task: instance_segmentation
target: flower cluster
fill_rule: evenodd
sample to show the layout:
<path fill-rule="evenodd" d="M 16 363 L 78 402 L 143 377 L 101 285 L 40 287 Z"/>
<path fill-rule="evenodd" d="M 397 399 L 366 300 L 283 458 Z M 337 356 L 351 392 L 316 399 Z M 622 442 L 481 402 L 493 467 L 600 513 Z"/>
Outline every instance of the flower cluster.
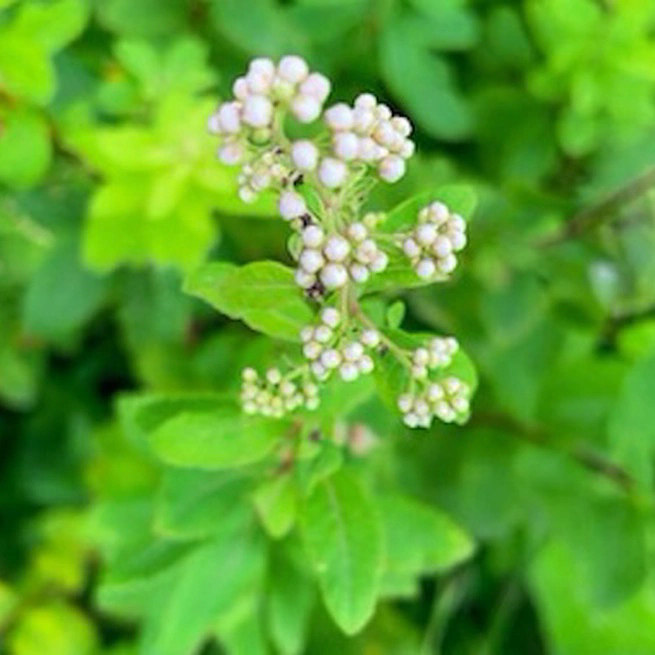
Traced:
<path fill-rule="evenodd" d="M 299 267 L 296 271 L 296 281 L 301 288 L 310 289 L 318 283 L 322 289 L 332 290 L 344 287 L 350 279 L 356 283 L 363 283 L 367 281 L 371 273 L 381 272 L 386 269 L 389 259 L 386 253 L 379 249 L 375 241 L 369 237 L 369 231 L 362 221 L 349 224 L 344 234 L 335 233 L 329 236 L 318 226 L 311 224 L 304 227 L 301 232 L 302 248 L 298 256 Z"/>
<path fill-rule="evenodd" d="M 448 423 L 453 421 L 459 416 L 469 411 L 470 397 L 470 390 L 467 384 L 455 377 L 449 377 L 439 382 L 431 382 L 422 390 L 418 392 L 408 392 L 401 395 L 398 399 L 398 407 L 402 414 L 404 423 L 411 428 L 421 427 L 429 428 L 434 417 Z"/>
<path fill-rule="evenodd" d="M 441 202 L 434 202 L 418 211 L 418 224 L 410 234 L 399 235 L 398 239 L 406 256 L 410 259 L 418 276 L 424 279 L 429 279 L 438 274 L 447 275 L 455 269 L 457 262 L 455 254 L 463 249 L 466 244 L 466 225 L 464 219 L 457 214 L 451 213 L 447 206 Z"/>
<path fill-rule="evenodd" d="M 352 105 L 338 102 L 323 111 L 332 85 L 321 73 L 311 72 L 304 59 L 291 55 L 275 61 L 257 57 L 233 86 L 234 97 L 220 105 L 209 121 L 209 130 L 221 138 L 218 155 L 224 163 L 241 167 L 238 174 L 239 196 L 245 202 L 253 202 L 262 191 L 276 193 L 278 213 L 295 232 L 289 240 L 289 252 L 296 261 L 295 281 L 318 305 L 319 320 L 303 328 L 300 335 L 304 359 L 285 373 L 274 367 L 261 376 L 249 367 L 243 373 L 241 400 L 245 413 L 276 417 L 301 408 L 314 409 L 319 405 L 319 384 L 334 376 L 346 382 L 372 372 L 377 365 L 384 366 L 384 357 L 393 357 L 408 371 L 409 389 L 397 400 L 407 426 L 428 427 L 435 416 L 445 421 L 459 420 L 468 410 L 470 391 L 466 383 L 448 374 L 458 345 L 454 338 L 434 338 L 415 350 L 404 349 L 365 315 L 358 302 L 358 287 L 389 268 L 390 256 L 407 270 L 404 253 L 419 277 L 429 281 L 446 276 L 456 268 L 456 255 L 466 244 L 465 220 L 438 201 L 420 209 L 411 229 L 391 233 L 384 227 L 385 213 L 361 213 L 368 193 L 378 181 L 397 182 L 406 172 L 406 161 L 414 154 L 411 123 L 368 93 L 359 94 Z M 301 124 L 318 123 L 310 128 L 295 124 L 293 140 L 285 132 L 289 116 Z"/>
<path fill-rule="evenodd" d="M 349 333 L 344 327 L 341 314 L 336 308 L 327 307 L 321 312 L 319 325 L 305 327 L 301 332 L 300 336 L 303 343 L 303 354 L 309 362 L 312 373 L 320 381 L 328 380 L 332 372 L 337 371 L 343 381 L 353 381 L 363 374 L 371 373 L 374 368 L 374 362 L 368 351 L 375 349 L 380 343 L 380 335 L 376 330 L 369 328 L 357 333 Z"/>
<path fill-rule="evenodd" d="M 389 107 L 381 103 L 370 93 L 364 93 L 357 97 L 352 108 L 344 103 L 337 103 L 325 111 L 325 120 L 332 133 L 332 149 L 335 159 L 325 160 L 335 162 L 330 165 L 346 171 L 345 163 L 364 163 L 376 166 L 379 177 L 386 182 L 395 183 L 404 176 L 406 169 L 405 160 L 413 155 L 415 148 L 414 143 L 408 138 L 412 131 L 411 123 L 405 117 L 393 116 Z"/>
<path fill-rule="evenodd" d="M 313 382 L 306 381 L 302 384 L 295 383 L 290 375 L 285 376 L 276 368 L 269 369 L 263 378 L 252 368 L 245 368 L 242 373 L 242 380 L 241 399 L 243 410 L 249 414 L 258 414 L 269 417 L 278 418 L 301 407 L 312 410 L 317 408 L 319 403 L 318 388 Z"/>

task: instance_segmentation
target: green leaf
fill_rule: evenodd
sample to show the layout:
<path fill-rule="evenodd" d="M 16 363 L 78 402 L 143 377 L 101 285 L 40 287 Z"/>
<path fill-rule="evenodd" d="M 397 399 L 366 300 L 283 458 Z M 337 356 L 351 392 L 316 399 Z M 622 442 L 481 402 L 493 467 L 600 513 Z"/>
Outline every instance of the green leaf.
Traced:
<path fill-rule="evenodd" d="M 265 596 L 266 602 L 266 622 L 271 639 L 282 655 L 299 655 L 303 651 L 315 598 L 315 591 L 307 572 L 303 570 L 293 552 L 288 547 L 283 550 L 273 549 L 271 568 L 274 574 L 270 576 Z"/>
<path fill-rule="evenodd" d="M 245 595 L 250 595 L 262 577 L 264 565 L 264 555 L 263 542 L 251 526 L 236 532 L 226 532 L 208 543 L 199 546 L 180 566 L 175 580 L 168 590 L 150 609 L 143 636 L 141 652 L 145 655 L 178 655 L 195 651 L 209 632 L 212 625 L 224 615 Z"/>
<path fill-rule="evenodd" d="M 300 330 L 313 320 L 313 312 L 305 300 L 301 291 L 295 282 L 292 270 L 275 262 L 257 262 L 240 267 L 219 262 L 204 265 L 188 276 L 185 282 L 185 291 L 206 301 L 218 310 L 233 318 L 241 319 L 252 328 L 270 336 L 298 342 Z"/>
<path fill-rule="evenodd" d="M 53 249 L 31 280 L 26 293 L 24 312 L 24 328 L 35 335 L 56 339 L 63 337 L 80 328 L 96 313 L 106 297 L 106 284 L 105 280 L 83 269 L 79 261 L 79 244 L 72 240 L 64 240 Z"/>
<path fill-rule="evenodd" d="M 390 496 L 382 497 L 380 504 L 380 513 L 385 536 L 386 550 L 384 580 L 413 579 L 423 574 L 445 571 L 459 564 L 470 557 L 474 549 L 471 538 L 446 515 L 436 508 L 407 497 L 398 495 Z"/>
<path fill-rule="evenodd" d="M 253 494 L 253 502 L 258 515 L 264 527 L 270 536 L 276 539 L 281 538 L 289 532 L 295 523 L 298 509 L 298 491 L 293 476 L 288 473 L 281 473 L 259 485 Z"/>
<path fill-rule="evenodd" d="M 445 60 L 434 54 L 416 39 L 414 30 L 415 24 L 405 16 L 396 14 L 386 24 L 380 38 L 379 48 L 383 76 L 392 91 L 400 100 L 417 123 L 432 136 L 454 141 L 462 140 L 469 136 L 472 128 L 472 120 L 469 108 L 454 85 L 452 72 Z"/>
<path fill-rule="evenodd" d="M 288 422 L 268 420 L 244 415 L 236 405 L 226 402 L 211 411 L 199 412 L 182 412 L 167 420 L 149 435 L 149 442 L 154 453 L 165 463 L 174 466 L 214 470 L 239 467 L 259 461 L 268 455 L 276 446 L 288 427 Z"/>
<path fill-rule="evenodd" d="M 390 328 L 395 329 L 400 327 L 405 316 L 406 310 L 406 305 L 401 299 L 391 304 L 388 308 L 386 314 L 386 318 L 387 324 Z"/>
<path fill-rule="evenodd" d="M 619 397 L 610 416 L 608 428 L 608 436 L 612 452 L 617 461 L 625 466 L 645 488 L 651 488 L 653 481 L 653 472 L 651 464 L 652 455 L 655 451 L 655 407 L 651 401 L 655 374 L 655 355 L 651 355 L 637 362 L 625 379 Z"/>
<path fill-rule="evenodd" d="M 89 6 L 86 0 L 55 0 L 48 3 L 23 3 L 15 24 L 13 28 L 26 39 L 39 44 L 49 53 L 56 51 L 66 45 L 74 39 L 84 30 L 89 14 Z"/>
<path fill-rule="evenodd" d="M 340 471 L 332 477 L 318 484 L 303 506 L 301 514 L 302 533 L 327 609 L 342 630 L 348 634 L 354 634 L 363 628 L 373 613 L 378 593 L 383 560 L 382 533 L 376 509 L 357 479 L 346 471 Z"/>
<path fill-rule="evenodd" d="M 166 469 L 158 494 L 155 510 L 155 528 L 158 533 L 172 538 L 197 539 L 210 536 L 224 530 L 238 521 L 246 503 L 247 481 L 242 476 L 229 472 L 216 473 L 194 470 Z"/>
<path fill-rule="evenodd" d="M 4 121 L 0 142 L 0 181 L 11 186 L 20 187 L 28 187 L 33 185 L 41 179 L 48 169 L 51 163 L 52 151 L 49 128 L 45 119 L 38 113 L 29 109 L 19 109 L 8 114 L 4 119 L 0 116 L 0 121 Z"/>
<path fill-rule="evenodd" d="M 140 0 L 136 3 L 131 0 L 104 0 L 98 6 L 98 16 L 101 23 L 110 30 L 127 35 L 152 37 L 166 35 L 183 28 L 188 20 L 188 3 L 184 0 L 168 0 L 164 4 L 159 0 Z"/>

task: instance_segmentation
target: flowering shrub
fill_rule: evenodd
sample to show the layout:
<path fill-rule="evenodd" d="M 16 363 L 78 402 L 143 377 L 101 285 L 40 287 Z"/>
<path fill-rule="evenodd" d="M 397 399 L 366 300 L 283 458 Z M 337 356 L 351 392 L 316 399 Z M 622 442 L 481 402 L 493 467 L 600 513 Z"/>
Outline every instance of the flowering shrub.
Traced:
<path fill-rule="evenodd" d="M 221 137 L 218 156 L 226 164 L 240 166 L 239 195 L 247 203 L 264 191 L 275 193 L 279 213 L 293 231 L 288 243 L 290 253 L 297 263 L 293 278 L 308 300 L 320 308 L 320 321 L 302 326 L 299 332 L 304 360 L 285 369 L 269 368 L 263 376 L 251 368 L 243 370 L 242 405 L 245 412 L 278 418 L 300 408 L 315 410 L 320 404 L 319 386 L 337 372 L 342 382 L 352 382 L 380 367 L 384 371 L 395 364 L 403 373 L 396 376 L 403 387 L 395 400 L 407 426 L 429 428 L 434 416 L 445 422 L 462 422 L 467 418 L 474 383 L 469 369 L 466 380 L 459 378 L 463 367 L 471 368 L 455 338 L 423 338 L 421 345 L 409 348 L 389 330 L 375 324 L 359 303 L 370 281 L 374 290 L 377 277 L 386 275 L 387 284 L 402 282 L 388 272 L 391 261 L 413 271 L 416 281 L 444 281 L 456 269 L 458 252 L 467 244 L 465 219 L 437 197 L 449 197 L 453 190 L 425 194 L 392 213 L 365 211 L 367 197 L 378 179 L 390 184 L 396 182 L 405 174 L 406 162 L 414 152 L 411 123 L 405 117 L 393 116 L 391 110 L 369 93 L 358 95 L 352 107 L 340 102 L 323 111 L 332 83 L 320 73 L 311 72 L 304 59 L 289 54 L 276 63 L 263 57 L 251 61 L 246 75 L 237 79 L 233 87 L 235 99 L 223 102 L 209 120 L 209 130 Z M 286 134 L 288 117 L 302 124 L 323 123 L 312 134 L 293 139 Z"/>

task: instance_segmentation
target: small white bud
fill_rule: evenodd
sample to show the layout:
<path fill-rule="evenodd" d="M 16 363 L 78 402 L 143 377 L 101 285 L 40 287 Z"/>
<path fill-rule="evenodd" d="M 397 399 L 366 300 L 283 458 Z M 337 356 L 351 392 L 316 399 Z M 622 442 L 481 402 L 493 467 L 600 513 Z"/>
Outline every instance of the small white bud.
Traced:
<path fill-rule="evenodd" d="M 467 240 L 466 233 L 458 231 L 450 234 L 450 241 L 452 246 L 452 250 L 456 252 L 460 251 L 466 246 Z"/>
<path fill-rule="evenodd" d="M 345 359 L 352 362 L 355 362 L 361 358 L 364 353 L 364 349 L 361 343 L 357 341 L 347 343 L 343 350 L 343 354 Z"/>
<path fill-rule="evenodd" d="M 217 114 L 217 122 L 222 132 L 229 134 L 235 134 L 239 132 L 241 128 L 241 121 L 239 107 L 237 103 L 233 102 L 229 102 L 221 105 Z"/>
<path fill-rule="evenodd" d="M 357 242 L 360 242 L 366 239 L 368 235 L 368 230 L 363 223 L 357 222 L 358 223 L 353 223 L 348 227 L 347 231 L 348 237 Z"/>
<path fill-rule="evenodd" d="M 243 121 L 252 127 L 260 128 L 261 127 L 266 127 L 271 123 L 273 112 L 273 107 L 271 102 L 267 97 L 259 95 L 251 95 L 244 101 L 243 114 Z"/>
<path fill-rule="evenodd" d="M 333 333 L 330 327 L 326 325 L 321 325 L 316 328 L 315 333 L 315 337 L 317 341 L 323 344 L 327 343 L 332 339 Z"/>
<path fill-rule="evenodd" d="M 323 230 L 319 227 L 315 225 L 308 225 L 302 232 L 302 240 L 305 246 L 312 248 L 317 248 L 322 245 L 325 237 Z"/>
<path fill-rule="evenodd" d="M 391 109 L 386 105 L 381 103 L 376 106 L 375 110 L 375 114 L 377 118 L 381 121 L 388 121 L 392 118 L 392 114 Z"/>
<path fill-rule="evenodd" d="M 415 145 L 413 141 L 406 139 L 403 143 L 401 148 L 399 152 L 400 156 L 404 159 L 409 159 L 414 155 L 415 151 Z"/>
<path fill-rule="evenodd" d="M 342 264 L 330 263 L 323 268 L 320 274 L 321 283 L 328 289 L 334 289 L 342 287 L 347 283 L 348 278 L 348 274 L 346 269 Z"/>
<path fill-rule="evenodd" d="M 356 108 L 366 109 L 371 110 L 375 109 L 377 105 L 377 100 L 373 94 L 367 93 L 361 93 L 355 100 L 354 104 Z"/>
<path fill-rule="evenodd" d="M 364 374 L 371 373 L 374 369 L 374 364 L 373 360 L 370 356 L 365 354 L 360 359 L 357 364 L 360 372 Z"/>
<path fill-rule="evenodd" d="M 302 288 L 307 289 L 311 287 L 317 281 L 314 275 L 306 272 L 303 268 L 298 268 L 295 272 L 295 279 L 297 284 Z"/>
<path fill-rule="evenodd" d="M 254 202 L 258 196 L 255 191 L 249 187 L 244 186 L 239 188 L 238 194 L 240 199 L 245 203 L 249 204 Z"/>
<path fill-rule="evenodd" d="M 311 171 L 315 169 L 318 163 L 319 152 L 315 144 L 308 140 L 301 140 L 294 142 L 291 148 L 291 158 L 296 168 L 302 171 Z"/>
<path fill-rule="evenodd" d="M 323 364 L 319 361 L 314 361 L 311 366 L 312 373 L 316 376 L 317 379 L 321 380 L 325 380 L 328 376 L 328 372 Z"/>
<path fill-rule="evenodd" d="M 397 404 L 399 409 L 402 413 L 406 413 L 410 411 L 413 405 L 413 398 L 409 393 L 405 393 L 398 397 Z"/>
<path fill-rule="evenodd" d="M 306 343 L 312 340 L 314 335 L 314 328 L 311 326 L 306 326 L 301 329 L 300 334 L 300 338 L 302 342 Z"/>
<path fill-rule="evenodd" d="M 425 223 L 418 226 L 415 231 L 415 235 L 416 241 L 420 244 L 424 246 L 428 246 L 432 244 L 437 237 L 437 229 L 433 224 Z"/>
<path fill-rule="evenodd" d="M 325 261 L 320 251 L 311 249 L 306 249 L 302 251 L 299 259 L 300 267 L 308 273 L 317 273 L 324 265 Z"/>
<path fill-rule="evenodd" d="M 451 254 L 453 248 L 451 240 L 447 237 L 440 235 L 434 242 L 432 245 L 432 250 L 437 257 L 444 258 Z M 431 224 L 425 224 L 420 227 L 431 227 Z"/>
<path fill-rule="evenodd" d="M 469 400 L 461 396 L 457 396 L 451 400 L 451 404 L 454 410 L 460 413 L 469 411 L 470 405 Z"/>
<path fill-rule="evenodd" d="M 350 107 L 344 103 L 337 103 L 325 111 L 324 116 L 326 122 L 330 128 L 336 131 L 347 131 L 352 129 L 353 125 L 353 113 Z"/>
<path fill-rule="evenodd" d="M 348 255 L 351 248 L 350 244 L 347 239 L 339 235 L 333 235 L 328 239 L 324 249 L 324 253 L 327 259 L 334 262 L 342 262 Z"/>
<path fill-rule="evenodd" d="M 421 249 L 414 239 L 408 237 L 403 243 L 403 251 L 409 258 L 413 258 L 418 257 L 421 253 Z"/>
<path fill-rule="evenodd" d="M 257 372 L 252 367 L 248 367 L 242 370 L 242 377 L 244 381 L 249 382 L 255 382 L 258 378 Z"/>
<path fill-rule="evenodd" d="M 418 380 L 422 380 L 428 377 L 428 369 L 424 366 L 414 365 L 411 369 L 411 375 L 414 379 Z"/>
<path fill-rule="evenodd" d="M 421 347 L 421 348 L 416 349 L 413 355 L 413 361 L 416 365 L 420 366 L 424 366 L 428 364 L 430 357 L 429 351 L 425 348 Z"/>
<path fill-rule="evenodd" d="M 257 71 L 250 71 L 245 77 L 250 93 L 257 95 L 264 95 L 268 93 L 272 85 L 272 78 Z"/>
<path fill-rule="evenodd" d="M 436 383 L 432 383 L 428 388 L 427 397 L 431 402 L 435 402 L 441 400 L 444 396 L 444 390 L 440 385 Z"/>
<path fill-rule="evenodd" d="M 287 397 L 291 396 L 295 393 L 296 389 L 296 385 L 292 382 L 286 379 L 280 386 L 280 391 L 282 395 Z"/>
<path fill-rule="evenodd" d="M 449 227 L 450 231 L 465 232 L 466 228 L 466 223 L 463 217 L 458 214 L 455 214 L 450 217 L 449 223 Z"/>
<path fill-rule="evenodd" d="M 423 399 L 418 399 L 414 404 L 414 411 L 417 415 L 422 416 L 427 416 L 430 412 L 430 408 L 427 402 Z"/>
<path fill-rule="evenodd" d="M 308 398 L 305 402 L 305 406 L 308 410 L 312 411 L 318 408 L 320 401 L 318 397 L 311 397 L 313 398 Z"/>
<path fill-rule="evenodd" d="M 354 263 L 349 268 L 349 272 L 351 277 L 356 283 L 361 284 L 365 283 L 369 278 L 370 275 L 369 270 L 364 264 Z"/>
<path fill-rule="evenodd" d="M 380 342 L 380 336 L 377 330 L 370 328 L 363 330 L 361 337 L 361 340 L 363 344 L 371 348 L 374 348 L 378 346 Z"/>
<path fill-rule="evenodd" d="M 379 251 L 369 266 L 370 270 L 375 273 L 379 273 L 383 271 L 387 268 L 389 261 L 388 255 L 385 252 Z"/>
<path fill-rule="evenodd" d="M 340 366 L 339 371 L 341 378 L 345 381 L 352 381 L 356 379 L 359 375 L 359 370 L 357 365 L 351 362 L 345 362 Z"/>
<path fill-rule="evenodd" d="M 242 143 L 237 142 L 226 142 L 218 148 L 218 158 L 227 165 L 235 165 L 241 162 L 244 154 Z"/>
<path fill-rule="evenodd" d="M 280 78 L 292 84 L 297 84 L 306 79 L 309 73 L 309 69 L 305 60 L 298 56 L 294 55 L 283 56 L 278 65 L 278 74 Z"/>
<path fill-rule="evenodd" d="M 445 222 L 449 219 L 450 215 L 448 208 L 443 202 L 435 201 L 429 205 L 428 209 L 429 211 L 429 215 L 431 220 L 439 225 Z"/>
<path fill-rule="evenodd" d="M 416 267 L 416 272 L 418 276 L 423 279 L 428 279 L 434 276 L 436 272 L 436 268 L 435 264 L 433 260 L 429 258 L 425 258 L 420 261 Z"/>
<path fill-rule="evenodd" d="M 334 369 L 338 367 L 341 363 L 342 359 L 340 354 L 337 350 L 333 349 L 328 349 L 323 352 L 320 359 L 321 363 L 328 369 Z"/>
<path fill-rule="evenodd" d="M 307 211 L 306 203 L 303 197 L 295 191 L 288 190 L 281 193 L 280 198 L 279 197 L 278 207 L 280 214 L 285 220 L 291 220 L 305 214 Z"/>
<path fill-rule="evenodd" d="M 272 384 L 277 384 L 281 381 L 282 377 L 280 371 L 276 368 L 270 368 L 266 373 L 266 377 L 268 381 Z"/>
<path fill-rule="evenodd" d="M 405 414 L 403 418 L 403 422 L 410 428 L 415 428 L 419 426 L 420 419 L 415 413 L 411 412 Z"/>
<path fill-rule="evenodd" d="M 341 321 L 341 315 L 339 311 L 335 308 L 331 307 L 324 308 L 321 313 L 321 319 L 323 323 L 332 328 L 336 328 Z"/>
<path fill-rule="evenodd" d="M 446 274 L 450 273 L 455 270 L 457 263 L 456 257 L 452 253 L 444 258 L 439 260 L 438 264 L 438 268 L 441 273 Z"/>
<path fill-rule="evenodd" d="M 322 352 L 322 348 L 320 344 L 315 341 L 308 341 L 303 348 L 303 353 L 306 358 L 310 360 L 314 360 L 318 358 Z"/>
<path fill-rule="evenodd" d="M 409 137 L 412 132 L 412 126 L 410 122 L 406 117 L 396 116 L 391 119 L 391 123 L 394 128 L 401 136 L 405 137 Z"/>
<path fill-rule="evenodd" d="M 346 179 L 348 170 L 346 164 L 340 160 L 328 157 L 322 160 L 319 167 L 318 176 L 322 184 L 329 188 L 337 188 L 343 185 Z"/>
<path fill-rule="evenodd" d="M 378 254 L 377 244 L 371 239 L 366 239 L 359 244 L 356 250 L 356 256 L 357 260 L 363 263 L 370 264 Z"/>
<path fill-rule="evenodd" d="M 233 95 L 239 100 L 243 101 L 250 95 L 250 91 L 245 77 L 238 77 L 234 82 L 232 88 Z"/>
<path fill-rule="evenodd" d="M 298 95 L 292 102 L 291 107 L 291 111 L 298 120 L 303 123 L 311 123 L 319 117 L 321 112 L 321 106 L 318 100 L 312 96 L 306 95 Z"/>
<path fill-rule="evenodd" d="M 385 147 L 390 148 L 395 143 L 397 135 L 394 129 L 389 121 L 380 121 L 377 125 L 373 133 L 373 137 L 377 142 Z"/>
<path fill-rule="evenodd" d="M 331 88 L 331 84 L 327 77 L 320 73 L 314 72 L 309 75 L 302 83 L 300 87 L 300 93 L 314 97 L 319 103 L 323 103 L 329 95 Z"/>
<path fill-rule="evenodd" d="M 402 158 L 395 155 L 390 155 L 381 159 L 378 170 L 380 176 L 386 183 L 394 183 L 404 176 L 406 169 L 405 161 Z"/>
<path fill-rule="evenodd" d="M 275 72 L 275 65 L 271 59 L 263 57 L 259 57 L 252 60 L 249 65 L 248 72 L 258 73 L 270 79 L 274 78 Z"/>
<path fill-rule="evenodd" d="M 349 161 L 354 159 L 357 157 L 359 149 L 359 138 L 352 132 L 340 132 L 335 135 L 333 141 L 333 151 L 337 157 L 345 161 Z"/>
<path fill-rule="evenodd" d="M 353 130 L 358 134 L 364 136 L 368 136 L 375 124 L 376 119 L 372 110 L 356 107 L 353 111 Z"/>
<path fill-rule="evenodd" d="M 359 147 L 358 158 L 366 162 L 373 162 L 379 160 L 381 152 L 379 146 L 371 137 L 365 137 L 359 139 Z"/>

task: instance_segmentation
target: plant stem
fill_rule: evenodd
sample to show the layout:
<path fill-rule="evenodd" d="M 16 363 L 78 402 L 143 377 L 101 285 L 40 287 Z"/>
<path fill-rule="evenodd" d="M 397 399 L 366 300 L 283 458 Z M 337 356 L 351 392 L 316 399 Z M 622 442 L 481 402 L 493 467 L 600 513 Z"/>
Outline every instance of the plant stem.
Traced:
<path fill-rule="evenodd" d="M 586 231 L 596 227 L 606 220 L 611 219 L 621 208 L 648 192 L 655 184 L 655 166 L 617 190 L 596 204 L 582 210 L 566 223 L 558 234 L 542 240 L 536 245 L 543 248 L 553 246 L 578 237 Z"/>

